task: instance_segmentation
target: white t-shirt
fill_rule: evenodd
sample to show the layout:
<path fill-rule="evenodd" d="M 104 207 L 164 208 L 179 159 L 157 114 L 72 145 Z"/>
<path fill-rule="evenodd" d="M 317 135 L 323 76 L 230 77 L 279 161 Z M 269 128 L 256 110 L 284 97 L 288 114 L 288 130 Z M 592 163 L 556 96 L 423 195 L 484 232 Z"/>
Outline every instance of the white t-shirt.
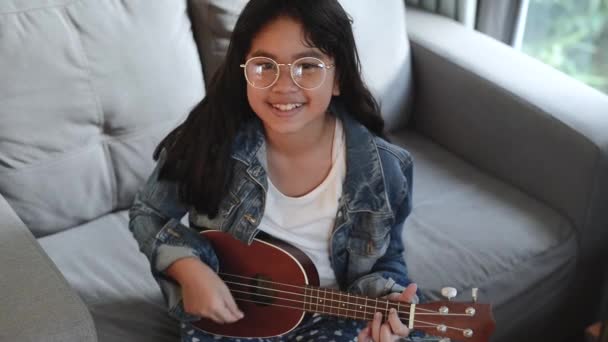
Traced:
<path fill-rule="evenodd" d="M 315 189 L 300 197 L 290 197 L 283 194 L 268 180 L 268 190 L 264 215 L 258 228 L 263 231 L 300 249 L 312 260 L 318 272 L 321 287 L 337 287 L 334 271 L 331 267 L 329 256 L 329 243 L 337 212 L 339 199 L 342 193 L 342 186 L 346 172 L 345 147 L 342 125 L 340 120 L 336 119 L 332 152 L 332 167 L 326 178 Z"/>

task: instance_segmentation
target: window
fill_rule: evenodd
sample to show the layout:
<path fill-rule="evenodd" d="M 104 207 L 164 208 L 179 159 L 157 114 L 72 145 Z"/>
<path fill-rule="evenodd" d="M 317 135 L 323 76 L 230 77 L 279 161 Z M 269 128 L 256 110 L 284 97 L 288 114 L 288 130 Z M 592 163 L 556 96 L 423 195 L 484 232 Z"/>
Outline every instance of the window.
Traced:
<path fill-rule="evenodd" d="M 529 4 L 521 48 L 523 52 L 536 58 L 601 91 L 608 94 L 608 0 L 529 0 Z"/>

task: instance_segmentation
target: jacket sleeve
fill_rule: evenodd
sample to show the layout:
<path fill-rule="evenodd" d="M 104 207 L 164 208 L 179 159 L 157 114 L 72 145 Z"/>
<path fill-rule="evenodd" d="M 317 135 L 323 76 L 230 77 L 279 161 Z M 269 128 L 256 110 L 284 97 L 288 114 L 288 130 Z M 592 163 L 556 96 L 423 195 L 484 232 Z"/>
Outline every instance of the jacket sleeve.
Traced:
<path fill-rule="evenodd" d="M 403 185 L 400 190 L 400 194 L 395 201 L 391 201 L 394 205 L 394 220 L 390 230 L 390 238 L 389 245 L 384 255 L 378 259 L 372 268 L 370 273 L 357 279 L 349 286 L 348 291 L 350 292 L 369 296 L 373 298 L 385 296 L 394 292 L 401 292 L 412 282 L 408 277 L 407 267 L 404 258 L 403 231 L 405 221 L 411 212 L 412 208 L 413 165 L 411 158 L 407 157 L 407 163 L 401 163 L 402 181 L 396 183 Z M 421 295 L 418 290 L 417 297 L 413 301 L 418 302 Z"/>
<path fill-rule="evenodd" d="M 143 187 L 136 195 L 134 202 L 129 212 L 129 228 L 137 241 L 141 252 L 149 259 L 153 276 L 159 284 L 168 304 L 170 316 L 181 321 L 194 321 L 200 318 L 185 313 L 182 302 L 181 290 L 178 283 L 167 275 L 165 271 L 171 264 L 180 259 L 190 257 L 197 257 L 217 272 L 219 265 L 216 255 L 210 243 L 202 236 L 179 222 L 187 212 L 187 206 L 180 202 L 178 195 L 178 184 L 167 180 L 158 180 L 159 172 L 166 159 L 166 154 L 163 149 L 156 167 Z"/>

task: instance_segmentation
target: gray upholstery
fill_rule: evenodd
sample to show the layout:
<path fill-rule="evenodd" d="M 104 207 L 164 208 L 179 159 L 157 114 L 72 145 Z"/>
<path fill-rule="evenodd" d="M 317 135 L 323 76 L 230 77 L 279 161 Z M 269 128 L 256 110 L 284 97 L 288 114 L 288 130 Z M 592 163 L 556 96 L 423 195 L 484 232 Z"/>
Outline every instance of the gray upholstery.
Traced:
<path fill-rule="evenodd" d="M 63 276 L 40 247 L 31 233 L 11 208 L 4 198 L 0 195 L 0 257 L 1 263 L 0 290 L 0 341 L 46 341 L 53 342 L 76 341 L 96 341 L 95 329 L 89 313 L 81 298 L 71 289 Z"/>
<path fill-rule="evenodd" d="M 372 1 L 348 0 L 340 0 L 340 2 L 353 19 L 353 29 L 358 50 L 361 60 L 363 77 L 372 93 L 380 103 L 387 130 L 395 129 L 407 123 L 409 116 L 408 106 L 411 100 L 411 70 L 409 41 L 403 33 L 406 29 L 405 6 L 402 0 L 383 0 L 382 5 Z"/>
<path fill-rule="evenodd" d="M 42 236 L 69 228 L 116 210 L 130 207 L 135 192 L 152 167 L 151 151 L 160 138 L 184 116 L 204 94 L 201 69 L 184 2 L 135 0 L 127 1 L 73 1 L 11 0 L 2 2 L 0 9 L 0 68 L 2 75 L 0 82 L 0 191 L 20 217 L 36 236 Z"/>
<path fill-rule="evenodd" d="M 0 3 L 0 203 L 0 308 L 10 307 L 11 315 L 0 314 L 0 341 L 178 341 L 178 325 L 168 317 L 161 292 L 149 273 L 149 264 L 128 230 L 126 210 L 152 168 L 151 150 L 169 130 L 181 121 L 205 94 L 204 85 L 221 62 L 229 36 L 244 0 L 5 0 Z M 498 326 L 493 342 L 549 340 L 548 331 L 559 337 L 579 329 L 578 323 L 559 318 L 565 307 L 574 315 L 590 309 L 584 304 L 566 300 L 588 269 L 608 237 L 608 97 L 470 30 L 439 16 L 406 9 L 401 0 L 382 1 L 340 0 L 353 19 L 364 77 L 381 104 L 393 142 L 407 148 L 415 159 L 414 208 L 404 230 L 405 254 L 410 274 L 428 299 L 438 299 L 441 286 L 455 286 L 461 293 L 455 300 L 468 301 L 471 287 L 480 287 L 480 301 L 492 303 Z M 594 292 L 584 284 L 578 286 L 592 297 Z"/>
<path fill-rule="evenodd" d="M 551 272 L 546 267 L 553 263 L 552 273 L 541 281 L 536 277 L 517 275 L 508 286 L 522 286 L 522 291 L 504 304 L 500 304 L 500 296 L 491 296 L 496 303 L 496 313 L 499 325 L 495 340 L 551 340 L 581 331 L 598 305 L 599 283 L 595 277 L 595 266 L 608 240 L 608 118 L 608 96 L 597 91 L 531 58 L 518 53 L 501 43 L 462 27 L 450 20 L 416 10 L 408 10 L 408 32 L 411 44 L 415 87 L 415 98 L 412 110 L 412 129 L 487 174 L 540 202 L 568 223 L 574 232 L 573 241 L 553 247 L 537 258 L 541 266 L 530 268 L 530 272 Z M 512 240 L 511 249 L 518 245 L 510 229 L 498 238 Z M 558 267 L 563 252 L 571 264 Z M 556 235 L 562 230 L 555 228 L 544 231 Z M 567 244 L 575 244 L 576 248 L 567 252 Z M 506 287 L 496 287 L 496 291 L 506 291 Z"/>
<path fill-rule="evenodd" d="M 152 277 L 148 260 L 139 250 L 137 244 L 128 228 L 128 215 L 127 210 L 107 215 L 72 229 L 39 239 L 41 246 L 61 271 L 73 288 L 87 305 L 94 320 L 100 341 L 179 341 L 178 325 L 167 315 L 164 300 L 157 284 Z"/>
<path fill-rule="evenodd" d="M 519 341 L 517 329 L 538 323 L 539 315 L 550 315 L 565 296 L 571 284 L 577 250 L 575 230 L 566 218 L 540 201 L 536 200 L 519 190 L 487 174 L 414 131 L 406 130 L 392 136 L 394 142 L 406 147 L 415 160 L 414 207 L 411 215 L 406 222 L 404 235 L 405 255 L 411 277 L 423 290 L 429 300 L 442 300 L 440 289 L 445 286 L 455 287 L 460 293 L 456 300 L 471 301 L 471 288 L 478 287 L 480 302 L 492 302 L 495 316 L 500 323 L 494 337 L 497 341 Z M 535 310 L 530 310 L 530 302 L 535 302 Z"/>
<path fill-rule="evenodd" d="M 0 341 L 96 341 L 96 333 L 102 341 L 131 341 L 143 330 L 149 337 L 176 336 L 175 325 L 171 326 L 159 306 L 163 296 L 146 275 L 148 270 L 128 232 L 125 218 L 112 220 L 109 213 L 130 207 L 135 192 L 151 171 L 153 165 L 152 150 L 162 137 L 183 118 L 204 94 L 204 81 L 185 1 L 105 0 L 10 0 L 0 2 L 0 113 L 0 193 L 8 202 L 25 226 L 7 226 L 3 223 L 18 223 L 3 208 L 1 212 L 2 294 L 1 308 L 12 308 L 13 315 L 0 314 Z M 124 290 L 137 282 L 128 283 L 128 275 L 148 281 L 148 287 L 136 288 L 137 297 Z M 39 246 L 27 234 L 48 238 L 40 241 L 75 291 L 69 288 L 61 274 Z M 109 270 L 102 279 L 97 276 L 104 266 L 122 263 L 122 278 L 111 278 L 118 273 Z M 79 236 L 80 225 L 96 228 L 93 233 Z M 93 316 L 93 321 L 76 294 L 80 294 Z M 114 247 L 126 254 L 124 260 L 112 259 L 122 255 L 109 248 Z M 112 243 L 98 245 L 103 236 Z M 124 246 L 112 240 L 125 241 Z M 27 225 L 31 233 L 22 231 Z"/>
<path fill-rule="evenodd" d="M 573 79 L 484 35 L 467 30 L 450 20 L 411 9 L 408 16 L 408 32 L 412 41 L 416 84 L 416 129 L 477 166 L 546 203 L 568 219 L 578 231 L 583 253 L 587 257 L 596 256 L 608 240 L 608 132 L 608 96 Z M 441 93 L 441 101 L 436 100 Z"/>

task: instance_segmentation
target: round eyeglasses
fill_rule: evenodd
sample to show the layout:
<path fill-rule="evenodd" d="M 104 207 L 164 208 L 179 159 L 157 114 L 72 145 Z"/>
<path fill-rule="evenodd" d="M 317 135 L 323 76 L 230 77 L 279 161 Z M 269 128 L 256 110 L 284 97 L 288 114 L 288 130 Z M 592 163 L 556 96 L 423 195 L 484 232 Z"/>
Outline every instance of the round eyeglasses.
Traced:
<path fill-rule="evenodd" d="M 312 90 L 320 87 L 326 78 L 327 70 L 335 66 L 333 65 L 327 65 L 320 59 L 313 57 L 306 57 L 300 58 L 289 64 L 281 64 L 268 57 L 253 57 L 246 61 L 246 63 L 240 65 L 244 70 L 245 77 L 248 83 L 253 87 L 259 89 L 265 89 L 270 87 L 275 84 L 280 75 L 280 66 L 288 66 L 290 69 L 290 74 L 292 79 L 297 86 L 306 90 Z"/>

